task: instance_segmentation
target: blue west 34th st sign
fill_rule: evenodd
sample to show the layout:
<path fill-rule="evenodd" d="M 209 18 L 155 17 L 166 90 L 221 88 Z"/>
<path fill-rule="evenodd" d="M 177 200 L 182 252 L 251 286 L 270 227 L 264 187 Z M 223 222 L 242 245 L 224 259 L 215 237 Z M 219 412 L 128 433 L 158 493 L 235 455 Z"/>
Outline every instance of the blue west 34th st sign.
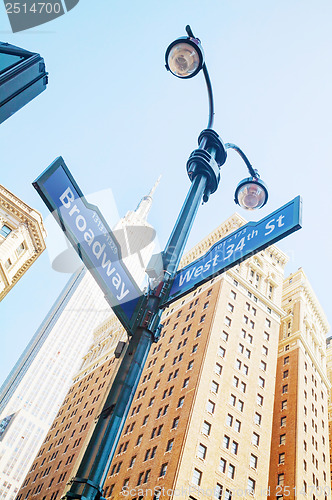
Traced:
<path fill-rule="evenodd" d="M 59 157 L 39 176 L 33 184 L 45 203 L 56 219 L 86 266 L 93 275 L 115 313 L 130 335 L 131 334 L 140 308 L 140 300 L 142 293 L 130 273 L 121 259 L 121 250 L 110 228 L 97 207 L 87 202 L 77 184 L 73 178 L 63 159 Z"/>
<path fill-rule="evenodd" d="M 167 298 L 163 303 L 163 307 L 196 288 L 200 285 L 225 271 L 297 230 L 302 227 L 302 201 L 300 195 L 291 201 L 258 222 L 250 222 L 240 228 L 216 243 L 211 248 L 206 254 L 177 272 L 175 276 Z"/>

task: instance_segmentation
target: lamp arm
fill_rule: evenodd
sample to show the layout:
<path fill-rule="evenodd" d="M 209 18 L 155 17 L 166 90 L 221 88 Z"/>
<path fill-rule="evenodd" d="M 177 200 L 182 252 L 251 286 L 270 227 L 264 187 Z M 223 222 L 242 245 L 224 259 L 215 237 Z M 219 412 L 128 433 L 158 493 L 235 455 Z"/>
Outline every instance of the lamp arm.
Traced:
<path fill-rule="evenodd" d="M 244 153 L 239 147 L 232 143 L 225 143 L 225 149 L 232 149 L 236 151 L 238 153 L 245 163 L 249 172 L 251 177 L 258 178 L 260 178 L 258 171 L 253 168 L 247 157 Z"/>
<path fill-rule="evenodd" d="M 209 108 L 209 117 L 208 122 L 207 129 L 212 129 L 213 127 L 214 115 L 214 103 L 212 87 L 211 81 L 209 75 L 206 64 L 204 63 L 202 67 L 205 80 L 208 94 Z M 190 38 L 196 39 L 189 25 L 187 25 L 185 29 L 187 33 Z"/>

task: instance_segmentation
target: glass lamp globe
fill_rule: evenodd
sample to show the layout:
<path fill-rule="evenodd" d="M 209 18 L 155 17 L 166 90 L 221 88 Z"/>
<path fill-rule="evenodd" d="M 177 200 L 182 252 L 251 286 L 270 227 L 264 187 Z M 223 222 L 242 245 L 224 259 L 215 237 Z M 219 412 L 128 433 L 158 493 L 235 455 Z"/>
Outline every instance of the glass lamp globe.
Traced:
<path fill-rule="evenodd" d="M 182 37 L 171 43 L 166 52 L 166 68 L 174 75 L 180 78 L 191 78 L 197 74 L 203 66 L 204 58 L 202 49 L 198 40 L 186 37 Z"/>
<path fill-rule="evenodd" d="M 268 199 L 268 193 L 267 188 L 264 182 L 257 178 L 251 177 L 243 180 L 239 183 L 236 189 L 235 194 L 235 201 L 238 205 L 247 210 L 253 210 L 261 208 L 265 205 Z"/>

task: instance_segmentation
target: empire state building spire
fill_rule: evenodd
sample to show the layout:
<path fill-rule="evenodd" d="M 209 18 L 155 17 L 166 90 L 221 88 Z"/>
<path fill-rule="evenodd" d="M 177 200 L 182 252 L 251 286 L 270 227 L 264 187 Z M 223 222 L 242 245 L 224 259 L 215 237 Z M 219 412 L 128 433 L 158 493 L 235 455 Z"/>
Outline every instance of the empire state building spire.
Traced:
<path fill-rule="evenodd" d="M 149 194 L 143 197 L 137 207 L 135 211 L 135 213 L 138 219 L 146 221 L 148 215 L 152 205 L 152 201 L 153 195 L 156 189 L 160 182 L 161 176 L 162 175 L 160 175 L 152 188 L 149 193 Z"/>

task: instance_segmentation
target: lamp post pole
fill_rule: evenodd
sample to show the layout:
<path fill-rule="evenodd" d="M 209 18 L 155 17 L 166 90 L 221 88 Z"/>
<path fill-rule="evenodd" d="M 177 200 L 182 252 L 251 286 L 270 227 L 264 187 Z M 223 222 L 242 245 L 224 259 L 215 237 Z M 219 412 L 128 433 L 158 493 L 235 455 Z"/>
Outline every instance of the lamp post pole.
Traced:
<path fill-rule="evenodd" d="M 220 168 L 227 159 L 226 148 L 217 134 L 212 128 L 214 114 L 212 88 L 205 63 L 200 59 L 191 76 L 203 69 L 209 95 L 209 113 L 208 128 L 202 131 L 198 140 L 199 147 L 191 154 L 187 163 L 187 170 L 191 185 L 179 215 L 163 253 L 163 276 L 159 286 L 151 287 L 147 295 L 139 325 L 133 333 L 111 388 L 95 426 L 75 475 L 71 480 L 63 499 L 102 500 L 102 490 L 113 458 L 152 343 L 157 341 L 160 335 L 161 305 L 176 272 L 200 203 L 208 201 L 210 195 L 217 190 L 220 179 Z M 188 37 L 184 37 L 191 52 L 200 43 L 194 36 L 189 26 L 186 27 Z M 179 51 L 178 59 L 179 66 L 185 70 L 187 53 Z M 257 172 L 252 170 L 251 174 L 257 179 Z M 169 47 L 176 48 L 176 41 Z M 238 146 L 227 144 L 228 148 Z M 200 48 L 196 61 L 202 51 Z"/>

